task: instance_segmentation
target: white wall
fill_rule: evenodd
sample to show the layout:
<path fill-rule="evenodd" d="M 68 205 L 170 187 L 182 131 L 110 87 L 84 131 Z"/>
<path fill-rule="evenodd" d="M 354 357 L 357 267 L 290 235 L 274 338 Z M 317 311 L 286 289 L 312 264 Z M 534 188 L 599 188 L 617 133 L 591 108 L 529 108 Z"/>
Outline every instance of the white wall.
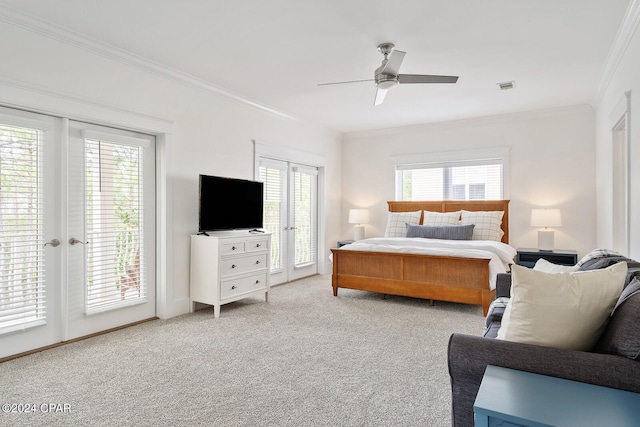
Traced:
<path fill-rule="evenodd" d="M 376 132 L 348 134 L 344 137 L 342 183 L 343 202 L 341 215 L 343 238 L 352 238 L 353 226 L 347 223 L 348 209 L 356 207 L 369 208 L 371 212 L 371 224 L 366 227 L 367 237 L 383 236 L 386 223 L 386 200 L 394 200 L 394 158 L 412 156 L 424 159 L 443 151 L 495 149 L 506 149 L 509 153 L 509 175 L 505 177 L 509 193 L 505 196 L 510 199 L 510 243 L 515 247 L 537 247 L 537 231 L 529 225 L 531 209 L 535 207 L 554 207 L 562 209 L 563 226 L 555 230 L 556 248 L 577 250 L 580 257 L 593 249 L 596 242 L 594 110 L 588 106 L 577 106 L 570 108 L 394 129 Z"/>
<path fill-rule="evenodd" d="M 168 317 L 188 312 L 189 282 L 189 235 L 197 232 L 198 173 L 253 179 L 253 140 L 310 153 L 326 159 L 325 190 L 322 202 L 327 213 L 338 211 L 340 202 L 340 138 L 338 134 L 311 124 L 272 114 L 202 89 L 167 78 L 144 68 L 109 57 L 102 52 L 81 47 L 0 21 L 0 38 L 3 42 L 3 60 L 0 69 L 0 86 L 6 88 L 21 87 L 25 96 L 13 96 L 10 100 L 7 92 L 0 91 L 0 103 L 62 114 L 72 110 L 78 119 L 96 117 L 96 112 L 103 112 L 105 116 L 99 120 L 104 124 L 119 125 L 121 115 L 128 117 L 127 124 L 137 130 L 149 130 L 148 117 L 164 119 L 174 131 L 168 136 L 166 168 L 168 193 L 167 228 L 168 253 L 166 306 L 161 315 Z M 335 215 L 328 215 L 324 223 L 326 248 L 332 247 L 339 236 L 340 224 Z M 86 114 L 78 109 L 78 105 L 86 106 Z M 326 256 L 321 256 L 321 262 L 326 264 Z M 322 263 L 323 272 L 328 267 Z"/>
<path fill-rule="evenodd" d="M 631 170 L 630 175 L 630 228 L 629 232 L 630 246 L 629 256 L 635 259 L 640 259 L 640 194 L 640 137 L 640 34 L 637 30 L 637 19 L 634 27 L 629 29 L 629 42 L 619 59 L 618 63 L 603 93 L 596 106 L 596 148 L 598 192 L 597 203 L 597 241 L 599 247 L 608 247 L 612 246 L 613 214 L 613 197 L 612 184 L 613 180 L 612 159 L 612 128 L 618 118 L 619 104 L 625 100 L 625 91 L 631 91 L 630 122 L 626 124 L 631 128 L 630 149 Z M 635 14 L 636 18 L 638 13 L 636 4 Z"/>

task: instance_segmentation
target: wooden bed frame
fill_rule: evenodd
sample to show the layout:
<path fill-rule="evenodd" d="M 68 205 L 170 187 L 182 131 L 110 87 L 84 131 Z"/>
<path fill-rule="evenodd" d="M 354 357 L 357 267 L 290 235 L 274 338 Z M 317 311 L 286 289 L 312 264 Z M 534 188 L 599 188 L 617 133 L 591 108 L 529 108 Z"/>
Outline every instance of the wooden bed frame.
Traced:
<path fill-rule="evenodd" d="M 399 253 L 373 252 L 338 249 L 332 249 L 333 257 L 333 269 L 332 282 L 334 297 L 340 288 L 347 288 L 387 294 L 430 299 L 432 306 L 435 300 L 482 305 L 485 316 L 491 302 L 495 297 L 495 290 L 489 289 L 489 259 L 441 256 Z M 441 212 L 449 212 L 461 210 L 476 211 L 504 211 L 502 226 L 504 233 L 502 240 L 505 244 L 509 242 L 509 225 L 508 200 L 497 201 L 388 201 L 389 212 L 408 212 L 422 210 Z"/>

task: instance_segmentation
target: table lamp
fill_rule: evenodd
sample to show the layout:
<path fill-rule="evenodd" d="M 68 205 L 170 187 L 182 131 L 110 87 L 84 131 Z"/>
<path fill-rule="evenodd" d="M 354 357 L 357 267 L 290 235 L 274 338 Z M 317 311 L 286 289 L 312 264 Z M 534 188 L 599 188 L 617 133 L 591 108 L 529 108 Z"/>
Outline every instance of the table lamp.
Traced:
<path fill-rule="evenodd" d="M 369 211 L 366 209 L 350 209 L 349 214 L 349 223 L 353 224 L 357 224 L 354 228 L 354 240 L 356 241 L 361 240 L 365 238 L 365 227 L 361 224 L 365 224 L 369 222 Z"/>
<path fill-rule="evenodd" d="M 554 249 L 554 231 L 547 228 L 550 227 L 558 227 L 562 226 L 560 209 L 531 209 L 531 227 L 544 227 L 544 229 L 538 231 L 538 249 L 546 251 L 550 251 Z"/>

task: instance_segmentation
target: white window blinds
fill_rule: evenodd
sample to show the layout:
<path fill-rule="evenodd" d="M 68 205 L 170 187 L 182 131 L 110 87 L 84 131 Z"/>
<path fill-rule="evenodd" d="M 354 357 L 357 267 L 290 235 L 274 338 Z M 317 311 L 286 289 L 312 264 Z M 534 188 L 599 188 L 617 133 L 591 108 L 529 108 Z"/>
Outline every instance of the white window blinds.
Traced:
<path fill-rule="evenodd" d="M 399 200 L 499 200 L 503 198 L 503 161 L 500 157 L 493 159 L 487 159 L 451 162 L 444 162 L 413 165 L 396 165 L 396 186 Z"/>
<path fill-rule="evenodd" d="M 316 262 L 317 242 L 317 222 L 316 217 L 317 213 L 316 202 L 317 198 L 316 191 L 317 169 L 306 167 L 297 166 L 292 168 L 293 190 L 293 220 L 295 235 L 295 256 L 294 265 L 298 266 L 311 264 Z"/>
<path fill-rule="evenodd" d="M 0 333 L 8 332 L 45 323 L 46 315 L 44 274 L 45 268 L 43 240 L 43 208 L 42 173 L 43 159 L 42 130 L 9 126 L 0 124 Z"/>
<path fill-rule="evenodd" d="M 286 191 L 287 169 L 281 165 L 273 162 L 261 161 L 259 171 L 260 177 L 258 179 L 264 183 L 264 202 L 263 225 L 264 229 L 272 234 L 271 261 L 271 271 L 282 269 L 282 257 L 281 257 L 283 221 L 283 211 L 286 205 Z"/>
<path fill-rule="evenodd" d="M 85 138 L 86 191 L 85 198 L 86 232 L 86 312 L 100 311 L 125 303 L 145 298 L 146 291 L 143 244 L 143 145 L 125 141 L 116 143 L 98 139 L 89 139 L 95 135 L 86 133 Z"/>

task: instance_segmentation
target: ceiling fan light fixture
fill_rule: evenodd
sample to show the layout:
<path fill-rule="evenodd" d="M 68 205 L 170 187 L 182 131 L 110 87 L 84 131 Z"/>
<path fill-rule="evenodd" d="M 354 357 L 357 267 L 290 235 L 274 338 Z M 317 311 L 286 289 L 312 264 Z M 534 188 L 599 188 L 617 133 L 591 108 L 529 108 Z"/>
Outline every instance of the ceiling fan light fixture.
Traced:
<path fill-rule="evenodd" d="M 384 80 L 378 81 L 377 86 L 379 89 L 384 90 L 388 90 L 398 85 L 398 80 L 396 79 L 386 79 Z"/>

